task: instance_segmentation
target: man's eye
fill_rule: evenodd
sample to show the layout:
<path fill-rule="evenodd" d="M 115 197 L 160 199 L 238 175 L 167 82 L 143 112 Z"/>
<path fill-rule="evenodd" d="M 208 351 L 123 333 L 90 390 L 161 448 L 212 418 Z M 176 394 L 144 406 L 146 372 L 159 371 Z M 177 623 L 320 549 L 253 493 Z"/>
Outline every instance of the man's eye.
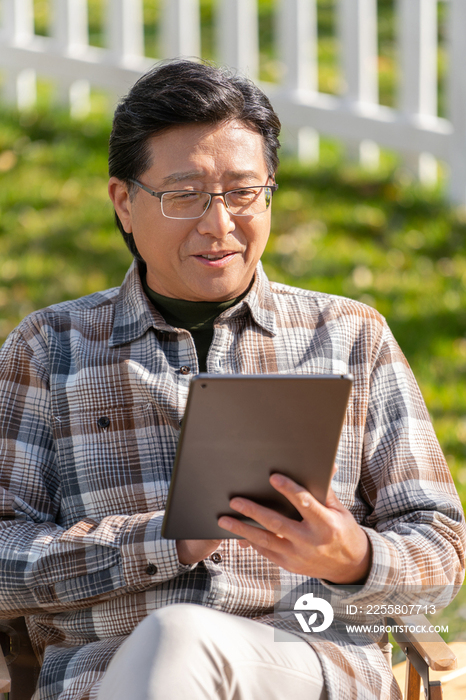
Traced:
<path fill-rule="evenodd" d="M 242 202 L 251 201 L 256 198 L 260 191 L 259 189 L 239 189 L 230 192 L 229 195 L 231 201 L 238 202 Z"/>
<path fill-rule="evenodd" d="M 192 191 L 188 191 L 182 192 L 173 193 L 166 195 L 168 199 L 176 201 L 194 201 L 200 197 L 200 193 Z"/>

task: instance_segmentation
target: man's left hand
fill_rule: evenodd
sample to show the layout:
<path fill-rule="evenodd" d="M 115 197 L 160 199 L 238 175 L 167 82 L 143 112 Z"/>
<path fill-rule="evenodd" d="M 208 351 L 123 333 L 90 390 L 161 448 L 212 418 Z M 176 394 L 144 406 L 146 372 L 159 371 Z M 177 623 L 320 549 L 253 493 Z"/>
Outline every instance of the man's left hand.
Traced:
<path fill-rule="evenodd" d="M 369 573 L 371 560 L 371 550 L 368 538 L 351 513 L 340 502 L 330 487 L 325 505 L 321 504 L 305 489 L 283 475 L 273 474 L 270 478 L 271 485 L 291 502 L 302 517 L 302 521 L 293 520 L 245 498 L 236 497 L 231 500 L 230 507 L 263 526 L 265 530 L 246 523 L 232 517 L 222 516 L 218 522 L 220 527 L 244 538 L 238 542 L 243 547 L 251 546 L 259 553 L 288 571 L 311 577 L 324 579 L 336 584 L 363 583 Z"/>

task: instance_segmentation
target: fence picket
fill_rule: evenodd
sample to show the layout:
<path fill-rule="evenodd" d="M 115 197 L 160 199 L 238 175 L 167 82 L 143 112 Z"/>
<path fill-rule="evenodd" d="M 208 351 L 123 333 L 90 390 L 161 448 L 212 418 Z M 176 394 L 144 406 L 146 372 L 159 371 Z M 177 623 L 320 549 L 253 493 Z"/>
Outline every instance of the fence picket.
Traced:
<path fill-rule="evenodd" d="M 53 21 L 51 31 L 55 44 L 55 49 L 59 55 L 80 55 L 88 46 L 89 35 L 88 28 L 88 15 L 87 0 L 54 0 L 53 7 Z M 72 116 L 77 117 L 85 116 L 90 111 L 90 85 L 88 80 L 83 79 L 73 80 L 63 76 L 59 79 L 56 91 L 57 101 L 61 104 L 68 105 Z"/>
<path fill-rule="evenodd" d="M 418 119 L 424 116 L 437 116 L 437 0 L 398 0 L 399 45 L 400 61 L 400 93 L 399 98 L 400 110 L 406 119 Z M 409 153 L 405 154 L 405 164 L 426 185 L 436 184 L 437 176 L 437 160 L 429 153 Z"/>
<path fill-rule="evenodd" d="M 34 15 L 33 0 L 3 0 L 3 34 L 15 45 L 23 45 L 28 43 L 34 35 Z M 36 74 L 34 68 L 17 68 L 13 63 L 5 77 L 2 92 L 6 102 L 16 104 L 19 109 L 27 109 L 33 106 L 36 100 Z"/>
<path fill-rule="evenodd" d="M 144 55 L 144 35 L 143 12 L 142 0 L 109 0 L 106 21 L 107 44 L 117 64 L 123 64 L 129 62 L 135 57 L 140 57 Z"/>
<path fill-rule="evenodd" d="M 307 91 L 316 92 L 318 88 L 317 41 L 317 15 L 316 0 L 280 0 L 277 9 L 277 32 L 278 54 L 283 75 L 282 86 L 284 91 Z M 283 130 L 282 140 L 285 152 L 296 153 L 301 160 L 317 161 L 319 153 L 319 137 L 317 131 L 311 127 L 294 128 L 286 126 Z"/>
<path fill-rule="evenodd" d="M 34 9 L 33 0 L 3 0 L 3 23 L 5 32 L 13 43 L 20 44 L 28 41 L 34 36 Z"/>
<path fill-rule="evenodd" d="M 53 5 L 53 16 L 52 35 L 55 41 L 57 51 L 64 53 L 74 53 L 78 52 L 88 45 L 88 21 L 87 0 L 54 0 Z"/>
<path fill-rule="evenodd" d="M 188 57 L 196 57 L 201 55 L 200 26 L 200 15 L 199 0 L 163 0 L 162 9 L 162 36 L 163 58 L 173 58 L 181 56 Z"/>
<path fill-rule="evenodd" d="M 377 35 L 377 0 L 339 0 L 338 9 L 338 27 L 341 46 L 340 55 L 340 61 L 343 85 L 344 105 L 348 110 L 370 113 L 372 105 L 378 104 Z M 363 165 L 373 168 L 378 166 L 379 150 L 376 144 L 368 138 L 358 142 L 348 143 L 347 148 L 349 156 L 360 160 Z"/>
<path fill-rule="evenodd" d="M 217 53 L 222 63 L 236 68 L 242 73 L 247 75 L 252 79 L 257 79 L 259 63 L 258 32 L 258 23 L 257 0 L 218 0 L 216 24 L 217 38 Z"/>
<path fill-rule="evenodd" d="M 462 0 L 449 0 L 449 24 L 450 62 L 449 85 L 448 89 L 449 95 L 449 116 L 452 126 L 452 137 L 449 144 L 450 148 L 448 160 L 450 165 L 449 192 L 452 201 L 466 205 L 466 72 L 464 68 L 466 15 L 466 3 Z"/>

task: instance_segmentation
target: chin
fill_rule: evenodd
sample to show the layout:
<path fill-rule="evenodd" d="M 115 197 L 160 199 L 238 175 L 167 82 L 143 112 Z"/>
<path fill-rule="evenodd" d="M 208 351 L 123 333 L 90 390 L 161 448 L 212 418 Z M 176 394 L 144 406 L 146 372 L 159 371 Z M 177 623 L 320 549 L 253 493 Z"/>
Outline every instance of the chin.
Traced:
<path fill-rule="evenodd" d="M 238 287 L 233 289 L 222 286 L 212 288 L 208 289 L 193 290 L 192 299 L 198 301 L 203 301 L 218 302 L 227 301 L 241 295 L 243 291 L 238 291 Z"/>

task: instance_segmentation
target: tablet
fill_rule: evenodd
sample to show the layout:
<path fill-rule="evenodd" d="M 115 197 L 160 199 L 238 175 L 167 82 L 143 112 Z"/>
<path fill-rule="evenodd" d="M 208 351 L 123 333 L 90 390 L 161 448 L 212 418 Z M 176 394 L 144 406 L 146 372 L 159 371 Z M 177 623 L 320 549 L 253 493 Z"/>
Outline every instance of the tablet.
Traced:
<path fill-rule="evenodd" d="M 300 521 L 301 516 L 286 498 L 273 489 L 268 480 L 272 473 L 278 472 L 290 477 L 310 491 L 321 503 L 325 503 L 353 378 L 348 375 L 221 375 L 199 374 L 192 380 L 177 450 L 162 529 L 162 536 L 169 539 L 209 539 L 238 537 L 217 526 L 220 515 L 232 515 L 258 525 L 230 508 L 229 501 L 234 496 L 244 496 Z"/>

